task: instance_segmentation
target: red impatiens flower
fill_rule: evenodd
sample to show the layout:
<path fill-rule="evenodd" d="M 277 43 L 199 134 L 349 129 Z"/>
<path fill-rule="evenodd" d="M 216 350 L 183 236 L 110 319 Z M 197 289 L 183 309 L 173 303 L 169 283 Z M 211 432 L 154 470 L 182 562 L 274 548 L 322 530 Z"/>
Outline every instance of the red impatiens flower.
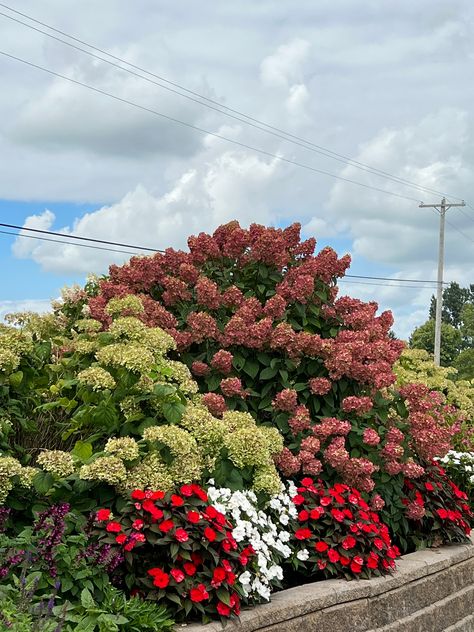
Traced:
<path fill-rule="evenodd" d="M 153 568 L 148 570 L 148 574 L 153 577 L 153 582 L 154 586 L 162 589 L 167 587 L 169 583 L 170 579 L 169 580 L 169 575 L 159 568 Z"/>
<path fill-rule="evenodd" d="M 171 575 L 177 583 L 178 583 L 182 582 L 185 578 L 185 574 L 179 569 L 172 569 L 170 572 Z"/>
<path fill-rule="evenodd" d="M 191 485 L 193 493 L 193 494 L 203 501 L 206 502 L 208 499 L 207 493 L 198 485 L 197 484 L 193 484 Z"/>
<path fill-rule="evenodd" d="M 219 586 L 226 578 L 227 573 L 226 572 L 224 568 L 218 567 L 214 570 L 212 580 L 212 585 Z"/>
<path fill-rule="evenodd" d="M 184 499 L 181 497 L 177 495 L 173 494 L 172 496 L 171 494 L 171 502 L 172 506 L 176 507 L 180 507 L 184 505 Z"/>
<path fill-rule="evenodd" d="M 183 566 L 184 570 L 187 575 L 192 576 L 196 573 L 197 569 L 196 565 L 195 564 L 190 562 L 187 562 L 183 564 Z"/>
<path fill-rule="evenodd" d="M 172 520 L 165 520 L 159 524 L 159 529 L 165 533 L 171 530 L 174 526 L 174 524 Z"/>
<path fill-rule="evenodd" d="M 192 510 L 188 511 L 188 512 L 186 517 L 189 522 L 193 524 L 196 524 L 200 519 L 200 514 L 197 512 Z"/>
<path fill-rule="evenodd" d="M 434 491 L 434 485 L 430 482 L 425 482 L 425 489 L 428 491 Z"/>
<path fill-rule="evenodd" d="M 138 530 L 142 529 L 144 525 L 144 521 L 140 519 L 136 519 L 132 524 L 132 528 L 136 530 Z"/>
<path fill-rule="evenodd" d="M 193 493 L 193 489 L 192 485 L 186 484 L 181 486 L 180 491 L 181 495 L 187 497 L 191 497 Z"/>
<path fill-rule="evenodd" d="M 205 531 L 204 529 L 204 537 L 210 542 L 214 542 L 216 538 L 216 531 L 209 527 L 206 527 Z"/>
<path fill-rule="evenodd" d="M 352 536 L 346 536 L 342 542 L 342 547 L 346 550 L 348 550 L 353 549 L 357 542 L 356 539 Z"/>
<path fill-rule="evenodd" d="M 295 505 L 299 505 L 304 503 L 305 501 L 305 499 L 303 495 L 297 494 L 298 495 L 294 496 L 292 500 Z"/>
<path fill-rule="evenodd" d="M 209 595 L 205 588 L 204 584 L 200 584 L 195 588 L 191 589 L 189 595 L 191 601 L 196 602 L 200 602 L 205 600 L 209 598 Z"/>
<path fill-rule="evenodd" d="M 308 539 L 312 536 L 312 532 L 310 529 L 306 528 L 301 528 L 296 531 L 294 535 L 299 540 L 303 540 Z"/>
<path fill-rule="evenodd" d="M 310 511 L 310 517 L 312 520 L 316 520 L 320 518 L 323 514 L 324 516 L 325 511 L 323 507 L 316 507 Z"/>
<path fill-rule="evenodd" d="M 143 500 L 145 497 L 145 492 L 141 490 L 137 489 L 137 490 L 132 491 L 131 496 L 132 499 L 137 500 Z"/>
<path fill-rule="evenodd" d="M 352 572 L 358 574 L 362 572 L 362 566 L 363 565 L 359 564 L 353 560 L 350 564 L 350 568 Z"/>
<path fill-rule="evenodd" d="M 112 521 L 107 524 L 106 529 L 109 532 L 114 533 L 118 533 L 122 530 L 122 526 L 117 522 Z"/>
<path fill-rule="evenodd" d="M 230 607 L 222 602 L 217 603 L 217 612 L 222 616 L 229 617 L 231 612 L 231 611 Z"/>
<path fill-rule="evenodd" d="M 337 509 L 332 509 L 331 512 L 332 517 L 338 522 L 343 522 L 345 517 L 345 514 L 341 511 Z"/>
<path fill-rule="evenodd" d="M 186 530 L 182 528 L 178 528 L 175 532 L 174 536 L 178 542 L 185 542 L 189 540 L 189 535 Z"/>
<path fill-rule="evenodd" d="M 301 522 L 303 522 L 309 519 L 309 513 L 307 510 L 303 510 L 299 512 L 298 516 L 298 520 Z"/>
<path fill-rule="evenodd" d="M 334 549 L 329 549 L 327 553 L 329 561 L 332 563 L 337 563 L 340 559 L 340 554 Z"/>
<path fill-rule="evenodd" d="M 314 548 L 319 552 L 324 552 L 328 550 L 329 549 L 329 545 L 325 542 L 321 541 L 315 543 Z"/>
<path fill-rule="evenodd" d="M 108 509 L 101 509 L 97 511 L 96 515 L 96 519 L 99 521 L 104 521 L 109 520 L 111 513 L 112 512 Z"/>
<path fill-rule="evenodd" d="M 447 519 L 449 514 L 447 510 L 443 508 L 439 509 L 437 509 L 436 512 L 441 519 Z"/>
<path fill-rule="evenodd" d="M 115 540 L 118 544 L 122 545 L 127 539 L 127 535 L 125 534 L 120 534 L 116 536 Z"/>

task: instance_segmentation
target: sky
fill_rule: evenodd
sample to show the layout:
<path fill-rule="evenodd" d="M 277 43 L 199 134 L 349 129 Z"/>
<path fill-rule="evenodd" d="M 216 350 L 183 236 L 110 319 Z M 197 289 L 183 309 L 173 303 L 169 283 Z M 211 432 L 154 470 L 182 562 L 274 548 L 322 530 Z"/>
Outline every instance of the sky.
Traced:
<path fill-rule="evenodd" d="M 16 1 L 10 7 L 153 73 L 138 77 L 4 17 L 9 16 L 66 39 L 0 5 L 0 50 L 94 88 L 96 92 L 0 54 L 0 222 L 57 231 L 154 248 L 185 247 L 188 236 L 237 218 L 245 227 L 254 222 L 280 227 L 299 221 L 304 236 L 315 236 L 320 247 L 327 245 L 352 256 L 351 274 L 425 280 L 436 280 L 438 241 L 437 211 L 419 208 L 419 202 L 439 203 L 441 195 L 406 186 L 301 146 L 191 101 L 162 87 L 176 89 L 162 78 L 312 143 L 359 162 L 473 205 L 447 211 L 445 279 L 465 285 L 474 281 L 474 126 L 472 69 L 474 60 L 474 4 L 469 0 L 365 0 L 330 0 L 210 2 L 147 0 Z M 64 285 L 83 282 L 88 272 L 105 273 L 110 263 L 126 261 L 128 255 L 0 234 L 0 316 L 23 309 L 46 310 Z M 396 333 L 404 338 L 426 319 L 432 288 L 423 283 L 401 287 L 382 282 L 345 279 L 340 293 L 375 301 L 394 312 Z M 319 170 L 375 188 L 368 188 L 322 174 Z M 182 126 L 156 113 L 185 122 Z"/>

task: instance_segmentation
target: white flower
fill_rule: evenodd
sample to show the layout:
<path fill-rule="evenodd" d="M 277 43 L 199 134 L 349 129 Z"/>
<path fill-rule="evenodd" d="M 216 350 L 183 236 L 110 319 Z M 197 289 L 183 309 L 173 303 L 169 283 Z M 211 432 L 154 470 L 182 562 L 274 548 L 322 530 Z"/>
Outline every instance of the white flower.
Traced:
<path fill-rule="evenodd" d="M 299 551 L 298 551 L 296 556 L 298 560 L 303 561 L 304 561 L 308 560 L 309 556 L 309 553 L 307 549 L 303 549 Z"/>
<path fill-rule="evenodd" d="M 285 526 L 288 525 L 289 521 L 289 516 L 286 514 L 281 514 L 280 519 L 280 523 Z"/>

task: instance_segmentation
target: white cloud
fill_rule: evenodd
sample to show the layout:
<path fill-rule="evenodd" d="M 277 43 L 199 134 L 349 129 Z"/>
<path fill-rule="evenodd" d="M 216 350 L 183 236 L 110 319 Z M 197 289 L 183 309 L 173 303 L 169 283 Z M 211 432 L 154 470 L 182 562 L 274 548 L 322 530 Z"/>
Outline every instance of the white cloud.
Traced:
<path fill-rule="evenodd" d="M 51 307 L 51 299 L 23 299 L 25 300 L 11 301 L 0 301 L 0 321 L 3 321 L 7 314 L 29 311 L 43 313 L 50 311 Z"/>
<path fill-rule="evenodd" d="M 297 38 L 290 42 L 279 46 L 275 52 L 265 58 L 261 64 L 261 78 L 264 84 L 269 87 L 275 87 L 289 89 L 291 86 L 302 82 L 302 69 L 304 64 L 307 60 L 311 46 L 309 42 L 301 38 Z"/>
<path fill-rule="evenodd" d="M 218 225 L 236 218 L 246 225 L 256 221 L 267 224 L 274 222 L 275 214 L 271 210 L 271 202 L 279 196 L 275 187 L 280 164 L 277 160 L 265 161 L 244 152 L 231 152 L 221 153 L 219 146 L 210 146 L 208 161 L 197 164 L 176 180 L 164 195 L 154 195 L 141 184 L 116 203 L 106 206 L 77 218 L 72 226 L 59 227 L 59 232 L 155 248 L 185 247 L 187 238 L 191 234 L 215 229 Z M 19 237 L 14 241 L 13 252 L 17 257 L 34 259 L 46 272 L 70 273 L 105 272 L 110 262 L 120 262 L 129 258 L 130 254 L 113 254 L 107 251 L 93 250 L 87 251 L 82 247 L 23 239 Z M 28 217 L 24 226 L 32 227 L 51 228 L 55 219 L 52 213 L 47 210 L 42 213 Z"/>

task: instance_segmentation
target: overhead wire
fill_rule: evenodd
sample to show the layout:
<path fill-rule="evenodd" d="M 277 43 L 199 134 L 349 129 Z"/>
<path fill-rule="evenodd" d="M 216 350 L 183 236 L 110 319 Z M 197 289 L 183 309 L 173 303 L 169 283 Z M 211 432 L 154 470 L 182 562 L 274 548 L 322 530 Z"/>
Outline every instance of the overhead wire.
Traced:
<path fill-rule="evenodd" d="M 0 54 L 8 58 L 49 74 L 108 97 L 119 102 L 135 107 L 139 109 L 193 130 L 231 143 L 235 145 L 280 161 L 289 164 L 323 175 L 368 189 L 387 194 L 398 198 L 416 202 L 421 200 L 350 179 L 285 157 L 241 142 L 176 118 L 121 97 L 96 87 L 77 80 L 6 52 L 0 49 Z"/>
<path fill-rule="evenodd" d="M 0 12 L 0 15 L 15 22 L 121 70 L 203 106 L 282 139 L 329 158 L 372 174 L 420 191 L 432 193 L 455 199 L 459 198 L 416 183 L 355 160 L 269 124 L 184 87 L 163 77 L 125 60 L 48 24 L 10 7 L 4 3 L 0 3 L 1 6 L 12 12 L 86 46 L 130 67 L 126 68 L 47 32 L 10 15 Z M 129 69 L 133 68 L 170 85 L 165 85 Z"/>
<path fill-rule="evenodd" d="M 53 231 L 4 223 L 0 223 L 0 226 L 11 228 L 18 230 L 45 234 L 53 236 L 65 237 L 82 241 L 90 241 L 97 243 L 119 246 L 157 253 L 164 253 L 164 250 L 135 245 L 92 238 Z M 81 247 L 87 247 L 102 250 L 139 256 L 139 253 L 126 250 L 122 250 L 98 247 L 82 243 L 76 243 L 68 241 L 48 238 L 4 231 L 0 229 L 0 234 L 12 235 L 20 238 L 24 237 L 51 242 Z M 345 278 L 376 280 L 387 281 L 393 283 L 413 283 L 422 284 L 431 283 L 436 284 L 436 281 L 429 280 L 383 277 L 379 276 L 357 275 L 346 274 Z M 363 281 L 354 281 L 354 283 L 363 283 Z M 397 285 L 397 287 L 404 287 L 404 285 Z M 445 281 L 444 285 L 449 285 Z M 376 284 L 379 285 L 387 285 L 385 284 Z"/>

